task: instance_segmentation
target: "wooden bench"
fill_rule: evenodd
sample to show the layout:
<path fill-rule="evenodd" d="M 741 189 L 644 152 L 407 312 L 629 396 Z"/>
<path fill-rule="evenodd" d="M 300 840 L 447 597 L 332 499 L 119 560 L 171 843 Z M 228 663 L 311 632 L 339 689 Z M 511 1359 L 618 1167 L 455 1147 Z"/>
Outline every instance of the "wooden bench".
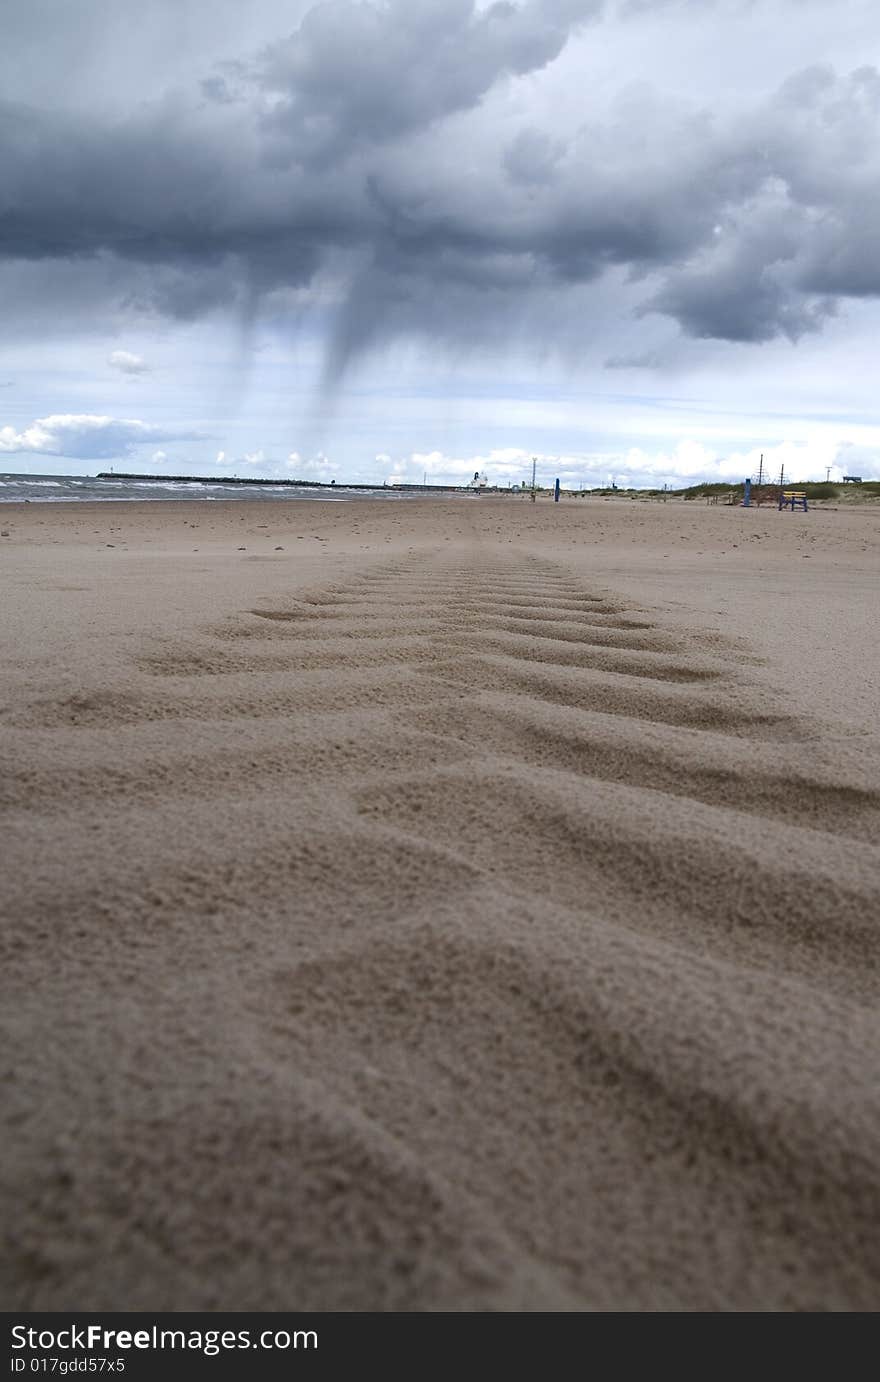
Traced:
<path fill-rule="evenodd" d="M 805 491 L 799 491 L 783 490 L 780 495 L 778 506 L 779 510 L 786 508 L 790 508 L 792 512 L 797 508 L 807 512 L 808 508 L 807 497 Z"/>

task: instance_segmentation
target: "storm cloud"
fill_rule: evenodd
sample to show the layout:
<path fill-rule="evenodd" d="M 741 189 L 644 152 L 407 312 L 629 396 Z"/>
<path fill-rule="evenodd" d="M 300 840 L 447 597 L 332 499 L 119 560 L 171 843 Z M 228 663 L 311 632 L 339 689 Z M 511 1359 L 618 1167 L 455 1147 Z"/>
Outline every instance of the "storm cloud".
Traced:
<path fill-rule="evenodd" d="M 756 343 L 820 332 L 843 299 L 880 294 L 880 238 L 873 232 L 880 210 L 880 74 L 870 65 L 843 72 L 824 64 L 787 74 L 774 90 L 735 109 L 662 91 L 662 76 L 596 100 L 589 88 L 557 118 L 539 117 L 516 92 L 553 73 L 575 36 L 598 45 L 609 10 L 632 23 L 656 5 L 603 6 L 598 0 L 534 0 L 478 6 L 471 0 L 326 0 L 302 11 L 285 33 L 286 6 L 277 5 L 278 36 L 246 53 L 231 52 L 175 87 L 150 89 L 111 110 L 9 100 L 0 106 L 0 258 L 8 264 L 58 265 L 95 294 L 95 264 L 108 298 L 131 312 L 192 321 L 213 312 L 312 311 L 322 318 L 329 378 L 382 339 L 430 334 L 453 344 L 508 336 L 524 323 L 557 319 L 570 295 L 618 269 L 636 289 L 625 310 L 670 317 L 685 336 Z M 776 8 L 794 24 L 800 6 L 780 0 Z"/>

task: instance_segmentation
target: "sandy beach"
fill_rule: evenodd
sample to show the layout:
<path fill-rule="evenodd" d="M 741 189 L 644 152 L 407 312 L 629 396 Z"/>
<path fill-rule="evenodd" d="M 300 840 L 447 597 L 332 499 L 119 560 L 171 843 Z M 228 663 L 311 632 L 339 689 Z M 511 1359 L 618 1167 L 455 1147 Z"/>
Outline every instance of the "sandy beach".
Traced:
<path fill-rule="evenodd" d="M 793 513 L 681 503 L 479 497 L 403 501 L 6 505 L 0 512 L 3 993 L 5 1308 L 20 1310 L 876 1310 L 880 1304 L 880 1125 L 878 975 L 880 908 L 880 508 Z"/>

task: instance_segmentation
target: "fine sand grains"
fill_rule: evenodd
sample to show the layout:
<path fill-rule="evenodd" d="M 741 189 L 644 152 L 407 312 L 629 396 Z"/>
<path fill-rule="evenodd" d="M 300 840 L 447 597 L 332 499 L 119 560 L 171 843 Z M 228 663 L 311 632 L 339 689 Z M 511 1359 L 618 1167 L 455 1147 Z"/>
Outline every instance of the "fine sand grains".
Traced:
<path fill-rule="evenodd" d="M 880 785 L 876 723 L 827 717 L 819 635 L 820 571 L 802 588 L 791 572 L 806 530 L 769 527 L 774 515 L 540 505 L 481 500 L 311 507 L 263 504 L 214 505 L 197 556 L 174 544 L 180 506 L 140 506 L 125 522 L 117 566 L 71 528 L 100 529 L 102 515 L 18 518 L 9 589 L 19 590 L 0 705 L 0 834 L 4 851 L 4 1060 L 9 1078 L 4 1168 L 7 1309 L 446 1310 L 876 1309 L 880 1301 L 877 925 L 880 914 Z M 858 595 L 869 576 L 859 539 L 821 513 L 810 531 L 814 566 Z M 734 525 L 756 522 L 776 545 L 767 565 L 719 569 Z M 852 679 L 854 701 L 877 643 L 850 651 Z M 685 533 L 686 553 L 670 571 L 662 554 Z M 737 617 L 711 613 L 735 592 Z M 243 521 L 253 552 L 237 555 Z M 785 591 L 767 611 L 770 579 Z"/>

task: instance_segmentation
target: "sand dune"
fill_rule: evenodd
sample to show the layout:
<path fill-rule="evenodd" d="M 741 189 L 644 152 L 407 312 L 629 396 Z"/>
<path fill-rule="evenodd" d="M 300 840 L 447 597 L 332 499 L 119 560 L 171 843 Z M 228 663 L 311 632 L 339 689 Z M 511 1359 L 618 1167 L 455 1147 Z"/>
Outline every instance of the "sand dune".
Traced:
<path fill-rule="evenodd" d="M 0 697 L 7 1131 L 4 1161 L 5 1305 L 13 1309 L 694 1310 L 876 1309 L 880 1301 L 877 957 L 880 913 L 880 738 L 876 729 L 878 513 L 797 515 L 665 505 L 537 504 L 485 499 L 399 503 L 9 507 L 4 688 Z"/>

